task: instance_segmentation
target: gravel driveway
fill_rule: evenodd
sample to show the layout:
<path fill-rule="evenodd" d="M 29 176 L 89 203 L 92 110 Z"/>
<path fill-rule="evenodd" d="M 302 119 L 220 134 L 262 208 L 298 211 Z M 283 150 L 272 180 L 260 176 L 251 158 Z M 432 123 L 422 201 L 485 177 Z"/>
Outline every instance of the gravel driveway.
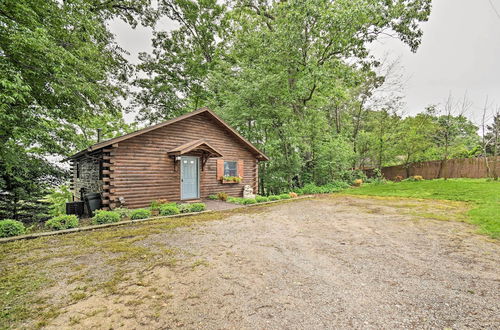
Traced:
<path fill-rule="evenodd" d="M 224 219 L 147 237 L 141 244 L 149 246 L 163 246 L 180 251 L 174 266 L 143 270 L 120 286 L 120 295 L 94 295 L 69 307 L 51 323 L 55 329 L 68 325 L 72 317 L 99 306 L 105 306 L 106 313 L 89 314 L 73 327 L 154 328 L 260 329 L 301 329 L 354 328 L 372 329 L 431 328 L 490 328 L 500 328 L 500 244 L 476 233 L 473 226 L 459 222 L 425 219 L 414 215 L 423 210 L 452 214 L 460 207 L 441 202 L 372 199 L 353 197 L 336 197 L 300 200 L 264 208 L 248 214 L 236 213 Z"/>

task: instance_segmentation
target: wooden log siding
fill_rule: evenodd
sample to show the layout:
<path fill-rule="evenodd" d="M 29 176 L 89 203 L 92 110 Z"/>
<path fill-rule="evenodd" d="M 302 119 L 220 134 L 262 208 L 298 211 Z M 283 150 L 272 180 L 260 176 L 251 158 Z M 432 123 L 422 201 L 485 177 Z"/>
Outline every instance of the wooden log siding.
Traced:
<path fill-rule="evenodd" d="M 256 156 L 242 143 L 204 112 L 194 116 L 161 128 L 156 129 L 120 142 L 110 153 L 110 182 L 109 199 L 113 201 L 120 197 L 124 197 L 127 208 L 135 208 L 149 206 L 152 200 L 163 199 L 174 201 L 180 200 L 180 171 L 179 164 L 174 168 L 174 159 L 167 156 L 167 151 L 190 141 L 202 138 L 222 153 L 225 160 L 239 161 L 243 174 L 242 182 L 238 184 L 222 184 L 218 178 L 217 159 L 211 158 L 207 162 L 202 172 L 200 168 L 200 197 L 205 199 L 208 195 L 220 192 L 225 192 L 232 196 L 241 196 L 245 184 L 257 187 Z M 187 155 L 196 155 L 195 151 Z"/>

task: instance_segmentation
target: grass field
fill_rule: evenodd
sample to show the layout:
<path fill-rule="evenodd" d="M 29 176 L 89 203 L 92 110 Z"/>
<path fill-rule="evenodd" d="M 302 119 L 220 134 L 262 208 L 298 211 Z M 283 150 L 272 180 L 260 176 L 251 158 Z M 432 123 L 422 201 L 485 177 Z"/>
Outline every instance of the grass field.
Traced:
<path fill-rule="evenodd" d="M 396 183 L 390 182 L 386 184 L 366 184 L 360 188 L 356 188 L 345 191 L 348 194 L 359 195 L 382 196 L 394 196 L 398 197 L 432 199 L 462 201 L 471 203 L 472 207 L 467 216 L 467 221 L 479 226 L 479 231 L 492 237 L 496 238 L 500 238 L 500 182 L 490 181 L 483 179 L 453 179 L 441 180 L 428 180 L 413 182 L 407 181 Z"/>

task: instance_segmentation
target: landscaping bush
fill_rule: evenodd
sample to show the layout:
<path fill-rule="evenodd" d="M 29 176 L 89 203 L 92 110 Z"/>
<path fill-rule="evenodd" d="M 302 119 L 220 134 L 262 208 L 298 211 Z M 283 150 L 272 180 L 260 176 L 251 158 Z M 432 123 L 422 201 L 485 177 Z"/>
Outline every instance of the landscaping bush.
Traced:
<path fill-rule="evenodd" d="M 261 203 L 269 201 L 269 198 L 264 196 L 256 196 L 256 198 L 255 198 L 257 203 Z"/>
<path fill-rule="evenodd" d="M 254 204 L 257 203 L 256 199 L 254 198 L 242 198 L 241 204 L 246 205 Z"/>
<path fill-rule="evenodd" d="M 125 208 L 116 208 L 112 210 L 120 215 L 120 219 L 124 219 L 125 218 L 130 217 L 132 210 Z"/>
<path fill-rule="evenodd" d="M 282 194 L 278 195 L 280 199 L 289 199 L 292 197 L 287 193 Z"/>
<path fill-rule="evenodd" d="M 73 228 L 78 227 L 79 221 L 78 217 L 75 215 L 61 215 L 52 218 L 45 222 L 45 226 L 50 229 L 55 230 L 60 230 Z"/>
<path fill-rule="evenodd" d="M 92 219 L 92 223 L 95 224 L 101 224 L 118 222 L 121 219 L 120 214 L 114 211 L 98 210 L 96 210 L 95 213 L 94 217 Z"/>
<path fill-rule="evenodd" d="M 190 211 L 193 212 L 200 212 L 205 210 L 206 209 L 206 205 L 203 203 L 194 203 L 190 205 Z"/>
<path fill-rule="evenodd" d="M 9 237 L 21 235 L 26 233 L 26 229 L 23 223 L 15 220 L 9 219 L 5 219 L 0 221 L 0 237 Z"/>
<path fill-rule="evenodd" d="M 178 207 L 176 208 L 178 208 L 180 213 L 187 213 L 191 212 L 191 205 L 189 204 L 180 204 L 176 206 Z"/>
<path fill-rule="evenodd" d="M 143 208 L 144 209 L 138 209 L 132 210 L 130 214 L 130 218 L 133 220 L 145 219 L 151 217 L 151 211 Z"/>
<path fill-rule="evenodd" d="M 295 190 L 295 192 L 299 194 L 299 195 L 308 194 L 320 194 L 337 192 L 341 190 L 349 187 L 349 184 L 345 182 L 341 181 L 334 181 L 332 182 L 322 186 L 318 186 L 314 184 L 307 184 L 303 187 Z"/>
<path fill-rule="evenodd" d="M 180 212 L 179 208 L 174 204 L 165 204 L 160 207 L 160 215 L 166 216 L 171 215 L 179 214 Z"/>
<path fill-rule="evenodd" d="M 213 200 L 218 200 L 219 198 L 217 194 L 212 194 L 214 195 L 210 195 L 209 194 L 208 199 Z"/>
<path fill-rule="evenodd" d="M 245 199 L 244 198 L 236 197 L 228 197 L 227 201 L 231 203 L 238 204 L 244 204 Z"/>
<path fill-rule="evenodd" d="M 228 197 L 228 194 L 224 192 L 220 192 L 217 194 L 217 198 L 222 201 L 227 201 Z"/>
<path fill-rule="evenodd" d="M 167 200 L 154 200 L 156 201 L 152 201 L 150 206 L 150 210 L 154 210 L 156 211 L 160 210 L 161 206 L 167 204 L 172 204 Z"/>
<path fill-rule="evenodd" d="M 269 201 L 273 201 L 280 200 L 280 197 L 277 195 L 272 195 L 268 197 Z"/>

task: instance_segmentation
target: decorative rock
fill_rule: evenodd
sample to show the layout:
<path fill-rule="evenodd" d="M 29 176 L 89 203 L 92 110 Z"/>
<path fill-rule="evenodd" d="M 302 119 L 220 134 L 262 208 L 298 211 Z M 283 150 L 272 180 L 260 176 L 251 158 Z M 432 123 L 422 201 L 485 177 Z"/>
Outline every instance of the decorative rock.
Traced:
<path fill-rule="evenodd" d="M 253 188 L 249 185 L 245 185 L 243 189 L 243 198 L 255 198 L 256 196 L 253 192 Z"/>

